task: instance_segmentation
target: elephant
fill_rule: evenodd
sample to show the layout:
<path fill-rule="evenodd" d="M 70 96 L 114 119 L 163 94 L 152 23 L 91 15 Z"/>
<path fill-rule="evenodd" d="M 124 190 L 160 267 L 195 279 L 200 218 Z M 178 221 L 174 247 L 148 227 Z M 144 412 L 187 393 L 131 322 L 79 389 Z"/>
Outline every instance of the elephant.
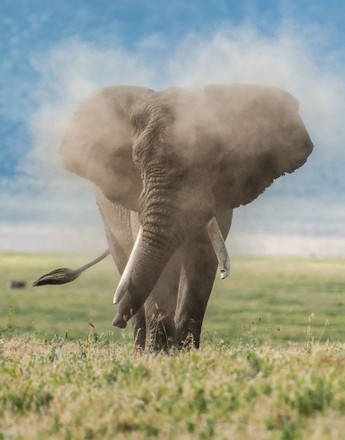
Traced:
<path fill-rule="evenodd" d="M 233 210 L 254 200 L 279 177 L 296 170 L 304 164 L 313 149 L 313 144 L 299 113 L 299 103 L 291 94 L 276 87 L 252 84 L 225 84 L 186 89 L 173 87 L 156 92 L 149 88 L 133 86 L 111 86 L 96 90 L 79 105 L 62 140 L 60 151 L 65 169 L 94 183 L 96 201 L 102 218 L 110 253 L 121 276 L 114 297 L 118 310 L 112 324 L 123 329 L 131 319 L 135 343 L 139 347 L 167 351 L 171 346 L 182 347 L 188 345 L 199 347 L 203 320 L 217 270 L 219 264 L 222 278 L 228 275 L 230 269 L 228 256 L 224 242 L 230 230 Z"/>

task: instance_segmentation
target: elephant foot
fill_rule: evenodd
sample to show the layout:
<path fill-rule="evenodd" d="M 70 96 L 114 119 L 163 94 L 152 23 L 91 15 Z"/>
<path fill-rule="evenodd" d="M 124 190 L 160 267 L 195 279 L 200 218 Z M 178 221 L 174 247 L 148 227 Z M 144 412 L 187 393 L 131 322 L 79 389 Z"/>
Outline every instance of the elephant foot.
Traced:
<path fill-rule="evenodd" d="M 179 325 L 181 326 L 177 326 L 177 339 L 178 347 L 182 349 L 194 348 L 198 349 L 200 345 L 200 333 L 199 328 L 197 331 L 191 329 L 186 326 L 187 327 L 183 326 Z"/>
<path fill-rule="evenodd" d="M 185 337 L 177 339 L 179 340 L 178 345 L 179 349 L 185 350 L 194 349 L 198 349 L 199 347 L 199 341 L 196 341 L 191 333 L 187 333 L 189 334 Z"/>
<path fill-rule="evenodd" d="M 141 307 L 131 320 L 132 324 L 133 333 L 135 349 L 139 352 L 143 352 L 145 350 L 146 340 L 146 319 L 145 308 Z"/>
<path fill-rule="evenodd" d="M 159 352 L 168 352 L 174 346 L 176 346 L 176 331 L 173 319 L 159 316 L 155 316 L 147 323 L 147 327 L 146 348 L 148 351 Z"/>
<path fill-rule="evenodd" d="M 156 352 L 154 353 L 163 352 L 168 353 L 172 347 L 176 345 L 173 337 L 168 337 L 167 335 L 160 333 L 162 332 L 147 335 L 146 350 L 150 352 Z"/>

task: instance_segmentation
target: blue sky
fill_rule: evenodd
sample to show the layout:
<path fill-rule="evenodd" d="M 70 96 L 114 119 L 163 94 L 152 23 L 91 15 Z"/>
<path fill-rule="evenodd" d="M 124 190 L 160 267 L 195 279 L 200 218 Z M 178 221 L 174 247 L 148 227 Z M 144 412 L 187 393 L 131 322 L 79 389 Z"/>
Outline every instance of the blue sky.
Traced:
<path fill-rule="evenodd" d="M 66 192 L 64 185 L 69 178 L 60 170 L 56 150 L 64 128 L 77 103 L 92 89 L 107 84 L 128 83 L 146 85 L 157 89 L 170 85 L 200 85 L 212 82 L 260 82 L 274 84 L 289 90 L 300 100 L 302 115 L 316 145 L 314 156 L 305 168 L 277 185 L 256 205 L 263 220 L 255 230 L 257 234 L 268 225 L 267 218 L 272 217 L 267 207 L 286 200 L 303 200 L 304 207 L 318 198 L 328 205 L 332 202 L 332 218 L 322 218 L 319 223 L 308 217 L 308 207 L 296 228 L 297 219 L 290 219 L 289 227 L 298 237 L 306 223 L 313 222 L 316 235 L 326 224 L 341 234 L 339 228 L 344 216 L 339 197 L 343 202 L 345 154 L 343 150 L 345 97 L 344 83 L 345 63 L 345 5 L 341 0 L 243 1 L 146 1 L 66 0 L 54 1 L 0 0 L 0 61 L 1 65 L 0 112 L 0 203 L 3 208 L 0 212 L 0 248 L 20 247 L 20 243 L 5 237 L 13 233 L 12 225 L 20 225 L 22 236 L 29 235 L 36 225 L 50 227 L 69 216 L 66 228 L 92 216 L 91 196 L 80 196 L 78 182 L 75 190 Z M 249 231 L 254 231 L 250 220 L 254 212 L 244 209 L 239 214 Z M 272 233 L 272 223 L 266 232 Z M 239 229 L 238 236 L 246 233 Z"/>

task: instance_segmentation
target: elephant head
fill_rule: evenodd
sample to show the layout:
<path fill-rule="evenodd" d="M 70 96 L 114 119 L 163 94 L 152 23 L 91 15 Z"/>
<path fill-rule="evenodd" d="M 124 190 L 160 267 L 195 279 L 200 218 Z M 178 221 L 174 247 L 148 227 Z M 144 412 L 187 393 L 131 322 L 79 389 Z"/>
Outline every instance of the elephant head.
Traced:
<path fill-rule="evenodd" d="M 123 328 L 127 321 L 143 304 L 175 251 L 209 225 L 209 234 L 218 234 L 213 218 L 217 210 L 228 210 L 251 202 L 280 176 L 295 170 L 304 164 L 313 147 L 307 131 L 298 113 L 298 102 L 288 93 L 273 87 L 237 84 L 208 86 L 202 89 L 169 88 L 158 93 L 146 88 L 121 86 L 104 88 L 95 92 L 80 105 L 63 140 L 61 148 L 65 168 L 93 182 L 109 200 L 131 210 L 138 211 L 141 227 L 132 252 L 115 294 L 115 302 L 119 303 L 118 314 L 112 323 Z M 226 264 L 226 259 L 221 246 L 217 257 Z"/>

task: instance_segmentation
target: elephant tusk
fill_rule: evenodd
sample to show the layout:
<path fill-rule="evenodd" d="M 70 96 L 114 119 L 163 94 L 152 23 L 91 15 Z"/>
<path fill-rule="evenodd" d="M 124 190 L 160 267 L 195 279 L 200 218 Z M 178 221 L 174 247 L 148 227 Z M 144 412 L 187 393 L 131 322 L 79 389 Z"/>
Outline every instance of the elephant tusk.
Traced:
<path fill-rule="evenodd" d="M 118 304 L 121 300 L 125 294 L 129 287 L 130 283 L 130 276 L 133 268 L 133 264 L 136 258 L 136 254 L 139 247 L 139 244 L 142 238 L 143 231 L 141 225 L 138 233 L 132 250 L 126 266 L 124 271 L 122 275 L 118 286 L 114 294 L 113 300 L 113 304 Z"/>
<path fill-rule="evenodd" d="M 220 273 L 221 279 L 226 278 L 230 273 L 230 261 L 223 237 L 218 225 L 217 221 L 214 216 L 207 224 L 206 228 L 217 258 L 220 269 Z"/>

